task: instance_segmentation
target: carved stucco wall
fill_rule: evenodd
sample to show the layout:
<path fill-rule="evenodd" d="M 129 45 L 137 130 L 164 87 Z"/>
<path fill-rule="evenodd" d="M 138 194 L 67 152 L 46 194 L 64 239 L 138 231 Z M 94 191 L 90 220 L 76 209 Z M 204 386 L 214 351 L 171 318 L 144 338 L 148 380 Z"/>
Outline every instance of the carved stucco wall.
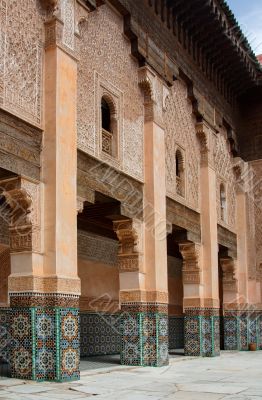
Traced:
<path fill-rule="evenodd" d="M 226 133 L 222 128 L 220 133 L 216 137 L 215 146 L 214 153 L 215 151 L 214 157 L 217 179 L 217 208 L 218 222 L 222 225 L 233 230 L 235 229 L 236 219 L 236 203 L 235 180 L 235 176 L 233 170 L 233 158 L 230 152 L 230 148 L 226 137 Z M 223 182 L 226 194 L 226 217 L 224 222 L 221 218 L 220 197 L 220 187 Z"/>
<path fill-rule="evenodd" d="M 38 1 L 32 0 L 0 0 L 0 106 L 14 114 L 35 125 L 41 125 L 41 114 L 42 72 L 43 44 L 44 31 L 43 18 L 41 14 Z"/>
<path fill-rule="evenodd" d="M 84 259 L 88 260 L 101 262 L 108 265 L 117 266 L 118 257 L 118 249 L 119 245 L 118 241 L 108 238 L 93 234 L 94 233 L 78 230 L 78 257 Z"/>
<path fill-rule="evenodd" d="M 187 87 L 180 81 L 175 81 L 171 90 L 171 94 L 166 101 L 166 110 L 164 114 L 165 131 L 166 139 L 166 172 L 167 194 L 170 197 L 180 202 L 186 202 L 184 203 L 197 211 L 199 207 L 199 186 L 200 152 L 198 141 L 196 136 L 195 119 L 192 113 L 192 106 L 187 97 Z M 185 185 L 186 183 L 185 200 L 176 194 L 176 177 L 175 154 L 177 146 L 181 148 L 185 156 Z"/>
<path fill-rule="evenodd" d="M 11 272 L 10 259 L 10 249 L 8 248 L 2 247 L 0 244 L 0 306 L 2 306 L 7 305 L 8 301 L 8 276 L 9 276 Z"/>
<path fill-rule="evenodd" d="M 139 180 L 143 180 L 143 96 L 138 84 L 138 63 L 131 58 L 130 42 L 123 35 L 123 19 L 106 5 L 87 16 L 88 21 L 81 25 L 80 57 L 78 79 L 78 148 L 91 155 L 101 159 L 99 131 L 97 114 L 100 110 L 99 104 L 100 85 L 104 86 L 116 98 L 119 105 L 119 162 L 108 157 L 104 158 L 105 161 Z"/>
<path fill-rule="evenodd" d="M 262 266 L 262 160 L 252 162 L 252 166 L 254 173 L 254 188 L 253 192 L 254 200 L 254 209 L 255 221 L 254 228 L 251 227 L 253 235 L 255 235 L 256 247 L 256 263 L 257 267 L 261 272 Z"/>

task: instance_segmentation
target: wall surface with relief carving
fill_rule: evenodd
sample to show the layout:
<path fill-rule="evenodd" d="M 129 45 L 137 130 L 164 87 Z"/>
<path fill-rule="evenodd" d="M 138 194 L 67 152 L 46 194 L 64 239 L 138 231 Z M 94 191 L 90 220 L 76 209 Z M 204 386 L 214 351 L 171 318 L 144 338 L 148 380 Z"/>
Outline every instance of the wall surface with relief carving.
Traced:
<path fill-rule="evenodd" d="M 33 0 L 0 0 L 0 106 L 27 121 L 35 125 L 41 125 L 41 120 L 42 66 L 44 29 L 43 20 L 38 2 Z"/>
<path fill-rule="evenodd" d="M 233 170 L 233 158 L 230 152 L 230 148 L 226 137 L 226 133 L 223 129 L 216 137 L 214 152 L 214 158 L 217 177 L 217 211 L 218 219 L 219 223 L 226 224 L 230 228 L 234 229 L 236 221 L 236 203 L 235 180 L 235 176 Z M 222 183 L 225 187 L 226 199 L 226 206 L 225 221 L 222 221 L 221 213 L 220 200 L 220 187 Z"/>
<path fill-rule="evenodd" d="M 87 20 L 81 26 L 80 58 L 78 80 L 78 147 L 85 152 L 102 160 L 116 167 L 139 180 L 143 180 L 143 96 L 138 84 L 138 63 L 131 56 L 130 42 L 123 35 L 123 18 L 119 16 L 105 4 L 94 12 L 88 15 Z M 101 154 L 99 122 L 98 112 L 100 112 L 99 99 L 101 85 L 109 92 L 119 106 L 118 114 L 119 132 L 119 154 L 118 161 Z"/>
<path fill-rule="evenodd" d="M 171 91 L 171 95 L 167 98 L 166 109 L 164 116 L 166 143 L 166 174 L 167 192 L 168 196 L 180 202 L 185 202 L 186 205 L 197 210 L 199 206 L 199 179 L 200 157 L 200 153 L 195 126 L 196 122 L 192 112 L 192 106 L 187 97 L 187 87 L 180 81 L 175 81 Z M 184 164 L 185 168 L 185 199 L 181 198 L 176 192 L 176 176 L 175 153 L 177 148 L 181 148 L 185 156 Z"/>

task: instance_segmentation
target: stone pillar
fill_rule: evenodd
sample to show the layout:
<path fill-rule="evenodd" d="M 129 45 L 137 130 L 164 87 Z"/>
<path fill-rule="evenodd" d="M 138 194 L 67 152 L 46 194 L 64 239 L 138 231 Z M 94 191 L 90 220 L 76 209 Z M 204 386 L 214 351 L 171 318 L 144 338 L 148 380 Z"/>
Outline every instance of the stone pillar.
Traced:
<path fill-rule="evenodd" d="M 121 359 L 123 364 L 129 365 L 160 366 L 168 364 L 168 292 L 167 269 L 166 230 L 166 199 L 165 176 L 165 141 L 162 117 L 164 99 L 168 90 L 149 67 L 144 67 L 139 70 L 139 83 L 145 97 L 144 148 L 145 181 L 144 186 L 144 197 L 143 222 L 133 221 L 117 223 L 116 231 L 121 244 L 119 256 L 120 274 L 120 298 L 122 314 L 122 350 Z"/>
<path fill-rule="evenodd" d="M 77 38 L 74 32 L 74 1 L 61 2 L 61 8 L 56 9 L 56 15 L 46 22 L 44 84 L 44 122 L 41 183 L 25 182 L 22 178 L 15 192 L 10 190 L 5 195 L 8 204 L 12 210 L 12 219 L 10 228 L 11 242 L 11 275 L 9 281 L 11 316 L 11 333 L 13 341 L 11 362 L 12 376 L 17 378 L 38 380 L 65 381 L 79 379 L 79 310 L 80 281 L 77 274 L 77 220 L 76 216 L 77 202 L 76 186 L 77 160 L 76 105 L 77 101 L 77 71 L 76 50 Z"/>
<path fill-rule="evenodd" d="M 216 191 L 216 175 L 214 167 L 213 151 L 215 139 L 215 135 L 211 127 L 202 122 L 196 124 L 196 132 L 199 139 L 201 155 L 200 182 L 201 201 L 200 205 L 201 221 L 201 246 L 193 244 L 180 245 L 180 250 L 184 258 L 184 289 L 185 295 L 184 300 L 185 322 L 185 351 L 187 355 L 216 356 L 220 354 L 220 330 L 219 307 L 218 280 L 218 249 L 217 226 Z"/>
<path fill-rule="evenodd" d="M 114 227 L 120 242 L 119 248 L 118 263 L 120 278 L 120 282 L 121 324 L 121 363 L 125 365 L 154 366 L 161 366 L 167 364 L 168 360 L 168 332 L 167 309 L 167 301 L 166 294 L 154 291 L 147 291 L 145 285 L 146 277 L 144 269 L 144 262 L 143 223 L 138 221 L 126 220 L 114 221 Z"/>
<path fill-rule="evenodd" d="M 240 309 L 238 302 L 238 281 L 236 278 L 236 260 L 230 257 L 226 257 L 224 258 L 220 258 L 220 262 L 223 273 L 223 291 L 224 301 L 223 308 L 224 308 L 223 312 L 224 324 L 223 322 L 224 330 L 224 350 L 238 350 L 241 348 L 240 337 L 239 323 Z"/>
<path fill-rule="evenodd" d="M 179 243 L 179 248 L 183 258 L 183 276 L 185 317 L 185 355 L 196 356 L 214 356 L 219 354 L 219 318 L 217 310 L 208 309 L 204 307 L 199 307 L 205 302 L 201 298 L 202 294 L 203 280 L 203 271 L 200 266 L 201 258 L 201 244 L 190 242 Z M 195 301 L 195 308 L 193 306 Z"/>

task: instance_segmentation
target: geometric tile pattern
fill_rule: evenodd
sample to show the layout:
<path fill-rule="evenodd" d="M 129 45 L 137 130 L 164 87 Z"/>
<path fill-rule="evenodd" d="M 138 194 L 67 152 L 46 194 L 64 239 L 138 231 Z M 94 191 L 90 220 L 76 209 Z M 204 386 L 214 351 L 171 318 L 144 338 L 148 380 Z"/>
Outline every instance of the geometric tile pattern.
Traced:
<path fill-rule="evenodd" d="M 215 315 L 195 315 L 196 313 L 193 315 L 186 315 L 185 318 L 184 328 L 185 332 L 185 355 L 189 356 L 193 356 L 212 357 L 219 356 L 220 352 L 220 321 L 219 316 Z"/>
<path fill-rule="evenodd" d="M 224 349 L 227 350 L 233 351 L 235 350 L 239 350 L 239 322 L 238 318 L 231 316 L 229 317 L 224 317 Z"/>
<path fill-rule="evenodd" d="M 258 349 L 262 349 L 262 330 L 261 313 L 255 312 L 246 312 L 242 313 L 236 312 L 235 313 L 231 312 L 230 315 L 224 316 L 224 340 L 225 350 L 236 350 L 245 351 L 249 350 L 249 343 L 256 343 Z"/>
<path fill-rule="evenodd" d="M 5 308 L 0 308 L 0 360 L 7 362 L 9 362 L 10 358 L 10 353 L 11 343 L 9 331 L 9 309 Z"/>
<path fill-rule="evenodd" d="M 10 309 L 10 334 L 12 338 L 12 344 L 10 361 L 11 367 L 11 373 L 13 378 L 29 379 L 33 379 L 33 356 L 34 358 L 33 349 L 33 310 L 26 308 L 25 309 L 21 308 L 22 309 Z"/>
<path fill-rule="evenodd" d="M 121 348 L 121 364 L 126 365 L 151 366 L 159 367 L 168 364 L 168 319 L 167 314 L 155 312 L 122 312 L 121 329 L 121 335 L 122 339 Z"/>
<path fill-rule="evenodd" d="M 80 313 L 80 351 L 81 357 L 105 355 L 109 355 L 120 354 L 121 346 L 121 335 L 120 330 L 121 314 L 108 314 L 101 312 L 99 313 Z"/>
<path fill-rule="evenodd" d="M 12 337 L 12 344 L 10 361 L 12 377 L 42 381 L 60 381 L 77 380 L 80 378 L 79 367 L 79 314 L 78 309 L 54 307 L 30 307 L 26 308 L 14 308 L 10 309 L 10 333 Z"/>
<path fill-rule="evenodd" d="M 60 323 L 59 328 L 60 337 L 58 342 L 60 346 L 60 350 L 59 359 L 61 368 L 60 370 L 58 364 L 58 381 L 67 381 L 76 380 L 80 379 L 80 342 L 79 319 L 79 309 L 61 309 L 56 311 L 57 315 L 57 319 Z"/>
<path fill-rule="evenodd" d="M 258 349 L 261 350 L 262 350 L 262 315 L 260 314 L 258 318 L 257 325 L 258 323 Z"/>
<path fill-rule="evenodd" d="M 168 321 L 169 319 L 169 349 L 183 349 L 184 347 L 184 317 L 169 316 Z"/>

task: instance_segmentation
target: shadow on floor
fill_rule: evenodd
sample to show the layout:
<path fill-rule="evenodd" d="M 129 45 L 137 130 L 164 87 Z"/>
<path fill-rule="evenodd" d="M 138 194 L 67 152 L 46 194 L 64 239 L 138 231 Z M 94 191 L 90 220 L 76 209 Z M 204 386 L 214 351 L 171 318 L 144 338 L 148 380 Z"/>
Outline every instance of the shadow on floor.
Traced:
<path fill-rule="evenodd" d="M 185 355 L 184 353 L 184 349 L 170 349 L 169 352 L 169 357 L 171 358 L 184 356 Z"/>
<path fill-rule="evenodd" d="M 10 377 L 11 375 L 10 367 L 9 363 L 8 363 L 2 359 L 0 357 L 0 377 Z"/>
<path fill-rule="evenodd" d="M 120 355 L 105 355 L 103 356 L 97 356 L 81 358 L 80 367 L 80 371 L 84 371 L 97 369 L 114 367 L 115 366 L 120 365 Z"/>
<path fill-rule="evenodd" d="M 105 368 L 109 368 L 121 365 L 120 362 L 120 355 L 105 355 L 101 356 L 85 357 L 81 358 L 80 366 L 80 370 L 81 372 L 99 369 Z M 184 349 L 174 349 L 169 351 L 169 357 L 171 358 L 175 358 L 184 356 Z"/>

